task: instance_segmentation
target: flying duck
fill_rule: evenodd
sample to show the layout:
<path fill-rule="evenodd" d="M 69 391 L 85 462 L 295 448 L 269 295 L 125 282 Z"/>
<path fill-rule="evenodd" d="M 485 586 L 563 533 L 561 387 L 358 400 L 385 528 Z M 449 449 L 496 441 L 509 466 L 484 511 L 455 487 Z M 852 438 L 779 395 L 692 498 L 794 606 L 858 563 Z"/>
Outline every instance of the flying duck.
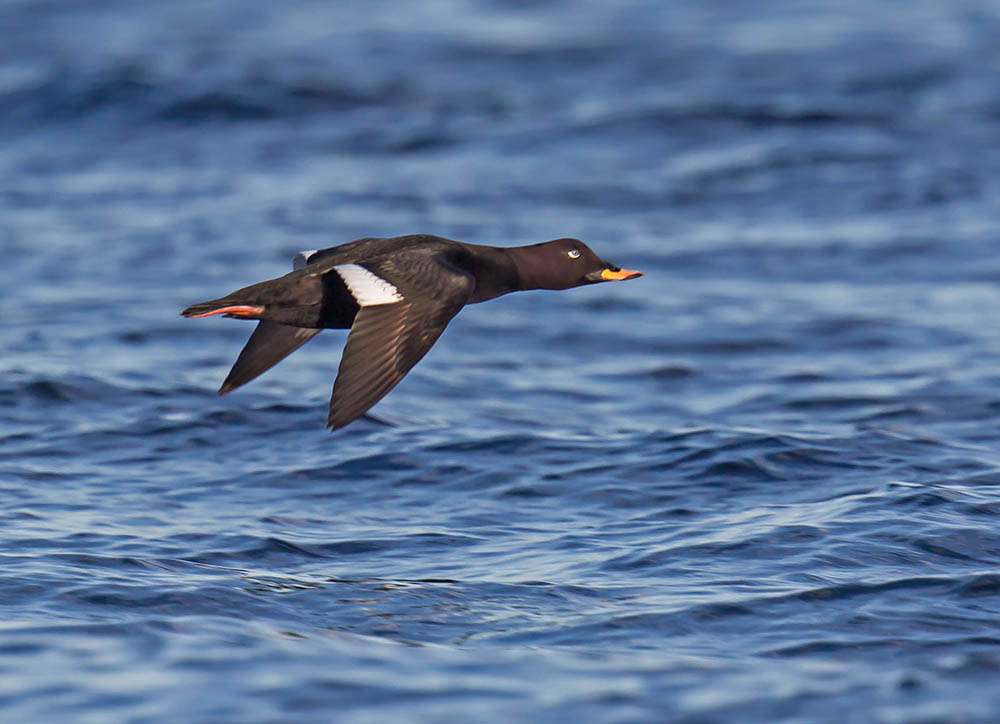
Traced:
<path fill-rule="evenodd" d="M 519 247 L 496 247 L 465 243 L 431 235 L 410 235 L 385 238 L 366 238 L 325 249 L 296 253 L 291 274 L 248 286 L 219 299 L 195 304 L 180 313 L 187 317 L 224 316 L 260 320 L 219 391 L 223 395 L 258 376 L 326 328 L 350 329 L 333 389 L 327 426 L 336 430 L 359 418 L 387 394 L 428 351 L 452 318 L 465 306 L 516 291 L 540 289 L 560 290 L 600 282 L 630 279 L 643 275 L 603 261 L 584 243 L 570 237 Z"/>

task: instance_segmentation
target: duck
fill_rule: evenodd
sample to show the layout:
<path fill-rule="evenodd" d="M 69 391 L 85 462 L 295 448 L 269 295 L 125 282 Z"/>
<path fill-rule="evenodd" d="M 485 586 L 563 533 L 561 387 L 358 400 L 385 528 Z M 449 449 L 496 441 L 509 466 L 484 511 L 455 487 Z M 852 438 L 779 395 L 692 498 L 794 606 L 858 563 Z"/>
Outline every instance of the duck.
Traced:
<path fill-rule="evenodd" d="M 293 271 L 283 276 L 247 286 L 218 299 L 193 304 L 180 313 L 187 318 L 218 316 L 259 321 L 218 392 L 221 396 L 249 382 L 288 356 L 324 329 L 349 329 L 330 401 L 327 427 L 336 431 L 367 413 L 426 355 L 452 318 L 466 305 L 480 303 L 512 292 L 534 290 L 563 290 L 602 282 L 627 280 L 642 276 L 642 272 L 624 269 L 603 260 L 578 238 L 563 238 L 522 246 L 500 247 L 466 243 L 424 233 L 382 238 L 363 238 L 326 249 L 298 252 L 293 259 Z"/>

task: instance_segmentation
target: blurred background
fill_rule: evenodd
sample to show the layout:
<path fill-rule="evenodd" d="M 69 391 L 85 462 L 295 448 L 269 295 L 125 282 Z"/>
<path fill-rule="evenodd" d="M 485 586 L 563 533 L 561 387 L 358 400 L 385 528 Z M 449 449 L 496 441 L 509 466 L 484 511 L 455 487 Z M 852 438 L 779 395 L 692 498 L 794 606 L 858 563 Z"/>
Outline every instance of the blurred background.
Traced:
<path fill-rule="evenodd" d="M 495 0 L 60 2 L 8 0 L 0 5 L 0 423 L 0 711 L 5 721 L 331 721 L 557 721 L 990 721 L 999 709 L 1000 601 L 1000 288 L 1000 1 Z M 510 297 L 464 310 L 424 361 L 366 418 L 333 436 L 322 428 L 344 333 L 326 332 L 252 385 L 220 400 L 214 393 L 251 330 L 237 320 L 181 320 L 180 308 L 289 271 L 292 253 L 365 237 L 427 232 L 476 243 L 512 245 L 576 235 L 613 263 L 647 272 L 640 281 Z"/>

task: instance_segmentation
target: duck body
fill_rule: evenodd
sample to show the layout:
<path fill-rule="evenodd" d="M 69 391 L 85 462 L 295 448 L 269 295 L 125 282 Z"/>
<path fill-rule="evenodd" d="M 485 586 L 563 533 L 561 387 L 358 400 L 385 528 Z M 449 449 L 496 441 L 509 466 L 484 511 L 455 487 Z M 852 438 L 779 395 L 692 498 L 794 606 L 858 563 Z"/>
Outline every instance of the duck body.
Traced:
<path fill-rule="evenodd" d="M 326 249 L 296 254 L 292 273 L 237 290 L 223 298 L 193 305 L 182 312 L 185 317 L 221 315 L 260 321 L 219 392 L 224 394 L 258 376 L 324 329 L 351 329 L 334 386 L 327 426 L 337 430 L 362 415 L 382 397 L 425 355 L 449 322 L 466 304 L 479 303 L 510 292 L 534 289 L 562 289 L 603 281 L 627 279 L 642 275 L 604 262 L 578 239 L 561 239 L 522 247 L 496 247 L 464 243 L 431 235 L 411 235 L 385 238 L 365 238 Z"/>

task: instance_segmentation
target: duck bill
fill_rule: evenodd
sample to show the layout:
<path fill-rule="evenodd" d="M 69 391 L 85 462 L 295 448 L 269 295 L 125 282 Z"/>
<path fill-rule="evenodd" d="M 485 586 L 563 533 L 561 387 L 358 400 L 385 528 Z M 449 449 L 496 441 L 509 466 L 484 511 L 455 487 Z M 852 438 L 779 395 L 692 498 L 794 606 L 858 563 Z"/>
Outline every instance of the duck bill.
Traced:
<path fill-rule="evenodd" d="M 588 275 L 591 281 L 597 282 L 606 281 L 620 281 L 643 276 L 641 271 L 622 269 L 610 264 L 605 269 Z"/>
<path fill-rule="evenodd" d="M 609 269 L 602 270 L 601 275 L 602 280 L 607 281 L 619 281 L 643 276 L 643 272 L 639 271 L 623 269 Z"/>

